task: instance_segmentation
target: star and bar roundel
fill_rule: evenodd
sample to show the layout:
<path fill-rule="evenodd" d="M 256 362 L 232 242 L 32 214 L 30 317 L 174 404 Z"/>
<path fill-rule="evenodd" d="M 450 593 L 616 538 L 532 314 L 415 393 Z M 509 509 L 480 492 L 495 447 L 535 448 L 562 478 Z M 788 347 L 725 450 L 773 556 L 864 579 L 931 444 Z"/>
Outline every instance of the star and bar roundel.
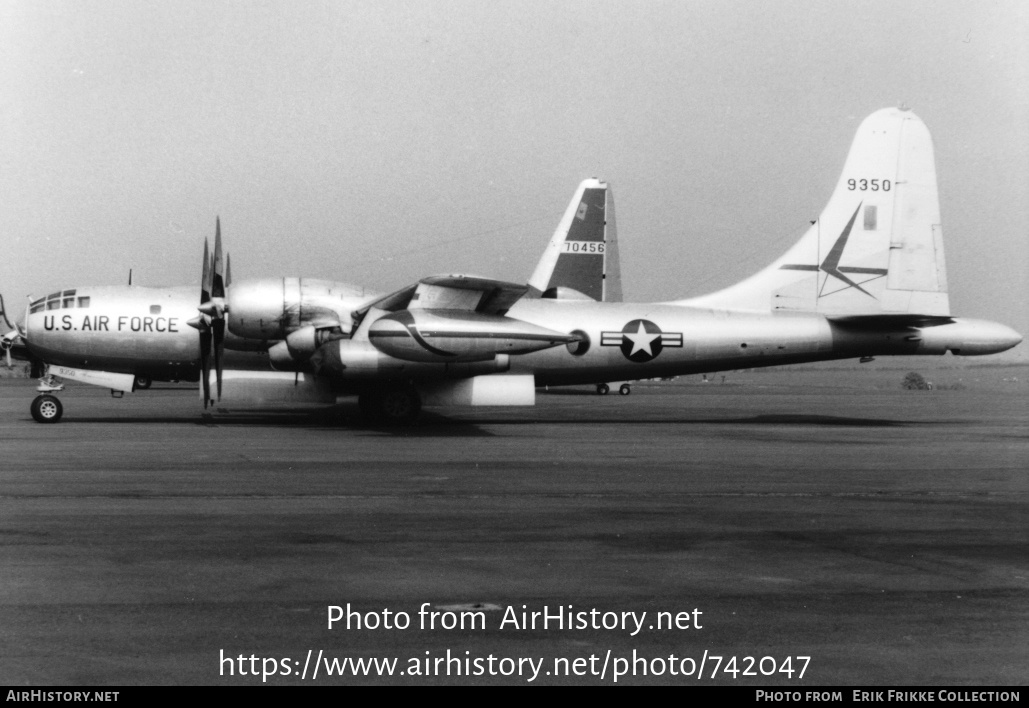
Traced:
<path fill-rule="evenodd" d="M 642 319 L 636 319 L 629 322 L 619 331 L 601 331 L 601 346 L 617 346 L 628 361 L 639 363 L 648 362 L 656 358 L 666 347 L 679 348 L 683 346 L 683 333 L 662 332 L 658 325 L 648 320 Z"/>

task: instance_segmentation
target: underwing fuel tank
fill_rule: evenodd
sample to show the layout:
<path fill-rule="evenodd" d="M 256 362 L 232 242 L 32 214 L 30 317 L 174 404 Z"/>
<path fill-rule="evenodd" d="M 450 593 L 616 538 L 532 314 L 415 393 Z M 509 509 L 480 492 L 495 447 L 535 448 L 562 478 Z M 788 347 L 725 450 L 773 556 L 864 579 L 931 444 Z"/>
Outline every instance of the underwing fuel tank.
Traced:
<path fill-rule="evenodd" d="M 390 356 L 407 361 L 434 363 L 487 361 L 501 354 L 523 354 L 577 341 L 579 337 L 500 315 L 489 315 L 460 310 L 451 311 L 437 310 L 432 312 L 404 310 L 384 316 L 371 324 L 368 331 L 369 341 L 380 351 Z"/>

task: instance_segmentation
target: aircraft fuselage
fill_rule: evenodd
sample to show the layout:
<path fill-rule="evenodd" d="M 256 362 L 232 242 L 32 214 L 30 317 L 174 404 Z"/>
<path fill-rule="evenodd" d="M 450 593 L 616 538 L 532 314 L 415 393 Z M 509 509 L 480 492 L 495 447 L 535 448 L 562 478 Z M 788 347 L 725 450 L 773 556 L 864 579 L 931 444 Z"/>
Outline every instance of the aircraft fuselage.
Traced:
<path fill-rule="evenodd" d="M 890 326 L 873 328 L 835 322 L 818 313 L 753 313 L 713 310 L 666 304 L 595 303 L 524 300 L 512 307 L 507 316 L 552 329 L 585 334 L 584 341 L 512 358 L 511 373 L 534 373 L 537 385 L 558 385 L 637 379 L 880 355 L 988 354 L 1006 350 L 1021 341 L 1020 335 L 1002 324 L 977 320 L 955 319 L 948 323 L 922 327 Z"/>
<path fill-rule="evenodd" d="M 146 373 L 156 379 L 198 380 L 197 332 L 186 323 L 197 315 L 196 288 L 147 288 L 136 286 L 108 286 L 70 289 L 31 302 L 25 323 L 26 343 L 32 353 L 49 364 L 122 373 Z"/>

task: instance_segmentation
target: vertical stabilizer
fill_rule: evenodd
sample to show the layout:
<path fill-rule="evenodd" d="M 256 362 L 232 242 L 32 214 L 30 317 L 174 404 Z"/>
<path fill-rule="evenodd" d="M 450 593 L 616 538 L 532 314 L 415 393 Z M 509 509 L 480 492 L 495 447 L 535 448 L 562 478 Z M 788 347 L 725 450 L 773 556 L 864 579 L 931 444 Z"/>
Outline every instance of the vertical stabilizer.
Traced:
<path fill-rule="evenodd" d="M 541 297 L 568 298 L 588 298 L 599 301 L 621 301 L 620 267 L 618 261 L 615 235 L 613 202 L 608 184 L 595 179 L 587 179 L 580 184 L 528 283 Z"/>
<path fill-rule="evenodd" d="M 726 309 L 805 311 L 836 315 L 896 314 L 949 315 L 949 310 L 939 204 L 932 141 L 925 124 L 909 110 L 890 108 L 875 112 L 859 125 L 841 176 L 825 209 L 803 237 L 782 257 L 752 277 L 717 293 L 682 301 L 678 304 Z"/>

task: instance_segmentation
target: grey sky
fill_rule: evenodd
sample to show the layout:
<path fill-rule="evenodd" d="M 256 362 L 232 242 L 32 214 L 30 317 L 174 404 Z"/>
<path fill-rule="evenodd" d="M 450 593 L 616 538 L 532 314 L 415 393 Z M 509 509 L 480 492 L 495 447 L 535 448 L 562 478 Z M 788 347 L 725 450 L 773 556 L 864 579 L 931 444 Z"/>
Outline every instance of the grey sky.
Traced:
<path fill-rule="evenodd" d="M 480 2 L 164 2 L 0 0 L 0 290 L 10 304 L 63 287 L 124 282 L 131 267 L 140 285 L 199 283 L 202 242 L 220 213 L 235 277 L 290 275 L 332 278 L 387 290 L 439 272 L 467 272 L 524 282 L 580 179 L 595 176 L 611 181 L 616 203 L 626 298 L 640 301 L 697 295 L 734 283 L 779 256 L 819 212 L 833 188 L 857 124 L 873 110 L 904 102 L 927 123 L 935 139 L 953 313 L 1000 320 L 1027 334 L 1029 325 L 1029 5 L 1023 2 Z"/>

